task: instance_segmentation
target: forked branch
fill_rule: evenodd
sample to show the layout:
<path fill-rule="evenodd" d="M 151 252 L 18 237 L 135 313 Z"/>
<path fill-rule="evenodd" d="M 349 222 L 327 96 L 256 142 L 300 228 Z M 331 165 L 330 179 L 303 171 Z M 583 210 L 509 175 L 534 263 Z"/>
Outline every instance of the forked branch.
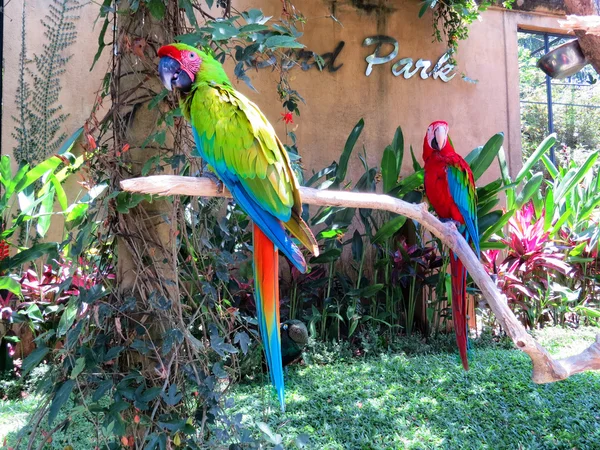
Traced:
<path fill-rule="evenodd" d="M 529 355 L 533 364 L 532 380 L 537 383 L 547 383 L 562 380 L 576 373 L 592 370 L 600 370 L 600 334 L 592 345 L 580 354 L 563 359 L 554 359 L 525 329 L 508 306 L 506 297 L 502 295 L 465 240 L 452 224 L 444 224 L 428 212 L 428 207 L 424 204 L 416 205 L 384 195 L 343 191 L 316 190 L 311 188 L 301 187 L 301 195 L 303 202 L 310 205 L 364 208 L 384 210 L 403 215 L 418 222 L 457 254 L 482 292 L 494 314 L 517 347 Z M 227 191 L 220 191 L 212 179 L 163 175 L 131 179 L 121 181 L 121 186 L 125 191 L 162 195 L 184 195 L 214 197 L 232 197 Z"/>

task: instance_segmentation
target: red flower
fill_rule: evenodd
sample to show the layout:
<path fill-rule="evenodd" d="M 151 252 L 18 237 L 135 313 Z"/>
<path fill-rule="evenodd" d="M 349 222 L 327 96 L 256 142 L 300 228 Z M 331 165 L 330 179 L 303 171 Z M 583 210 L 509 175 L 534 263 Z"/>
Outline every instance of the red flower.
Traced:
<path fill-rule="evenodd" d="M 291 112 L 286 112 L 288 113 L 281 113 L 282 118 L 283 116 L 283 121 L 287 124 L 293 124 L 293 116 Z"/>

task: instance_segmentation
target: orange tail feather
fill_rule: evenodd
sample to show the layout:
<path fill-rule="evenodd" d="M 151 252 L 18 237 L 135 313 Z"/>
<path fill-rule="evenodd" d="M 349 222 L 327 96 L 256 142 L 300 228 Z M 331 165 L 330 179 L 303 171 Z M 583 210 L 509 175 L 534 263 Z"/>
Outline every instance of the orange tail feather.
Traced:
<path fill-rule="evenodd" d="M 271 380 L 277 392 L 282 411 L 284 408 L 284 384 L 282 364 L 280 328 L 279 293 L 279 272 L 278 268 L 279 258 L 278 250 L 270 239 L 259 228 L 255 223 L 253 230 L 254 240 L 254 254 L 255 296 L 259 328 L 267 360 Z"/>

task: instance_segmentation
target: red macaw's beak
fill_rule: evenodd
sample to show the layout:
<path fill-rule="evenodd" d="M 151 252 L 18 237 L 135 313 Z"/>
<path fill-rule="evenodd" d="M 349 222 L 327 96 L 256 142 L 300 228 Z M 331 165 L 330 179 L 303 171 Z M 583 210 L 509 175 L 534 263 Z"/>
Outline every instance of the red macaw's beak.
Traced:
<path fill-rule="evenodd" d="M 166 89 L 170 91 L 176 88 L 184 92 L 188 92 L 191 88 L 193 82 L 187 71 L 183 69 L 175 54 L 180 52 L 172 46 L 163 46 L 158 50 L 158 55 L 161 56 L 158 67 L 158 72 L 162 83 Z"/>
<path fill-rule="evenodd" d="M 445 126 L 439 126 L 435 128 L 434 133 L 434 140 L 432 143 L 432 147 L 437 150 L 440 150 L 444 148 L 446 144 L 447 138 L 447 130 Z"/>

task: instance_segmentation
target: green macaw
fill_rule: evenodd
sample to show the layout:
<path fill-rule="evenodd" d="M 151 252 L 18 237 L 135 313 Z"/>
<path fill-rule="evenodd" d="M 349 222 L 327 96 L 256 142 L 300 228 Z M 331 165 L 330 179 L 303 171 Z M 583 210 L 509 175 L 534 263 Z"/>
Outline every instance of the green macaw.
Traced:
<path fill-rule="evenodd" d="M 282 364 L 279 308 L 278 249 L 302 272 L 306 272 L 306 263 L 300 250 L 288 235 L 286 229 L 314 254 L 318 256 L 318 246 L 312 233 L 301 217 L 302 209 L 298 183 L 293 173 L 287 153 L 271 125 L 256 105 L 234 89 L 221 64 L 210 55 L 191 46 L 177 43 L 161 47 L 158 52 L 160 59 L 158 71 L 162 82 L 168 90 L 178 89 L 183 93 L 180 105 L 184 115 L 191 124 L 197 149 L 197 155 L 204 159 L 231 193 L 238 204 L 254 222 L 253 235 L 254 278 L 258 321 L 271 379 L 284 410 L 284 386 Z"/>

